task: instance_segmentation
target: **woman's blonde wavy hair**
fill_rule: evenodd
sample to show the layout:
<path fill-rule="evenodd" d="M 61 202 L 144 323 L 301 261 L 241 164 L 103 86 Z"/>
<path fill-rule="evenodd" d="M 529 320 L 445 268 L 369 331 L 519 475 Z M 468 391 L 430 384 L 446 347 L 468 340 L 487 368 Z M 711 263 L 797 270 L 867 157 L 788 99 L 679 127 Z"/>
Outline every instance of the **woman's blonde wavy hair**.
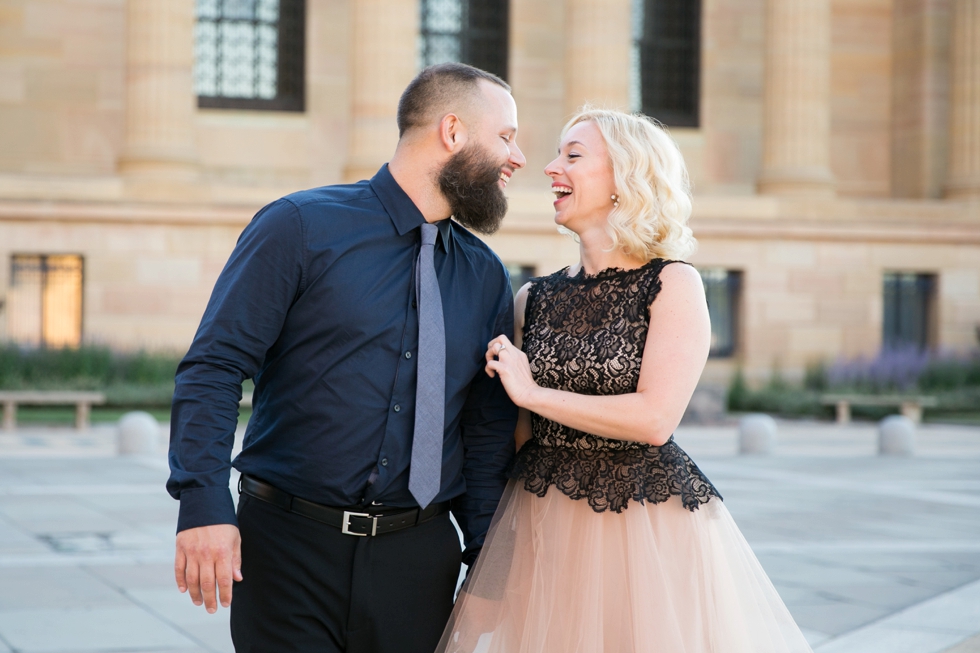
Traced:
<path fill-rule="evenodd" d="M 689 178 L 683 157 L 677 145 L 664 128 L 645 116 L 585 106 L 562 128 L 561 140 L 575 124 L 590 121 L 597 126 L 605 142 L 612 164 L 619 204 L 608 217 L 608 228 L 612 241 L 612 249 L 619 247 L 627 254 L 648 261 L 655 258 L 684 259 L 696 251 L 697 243 L 688 224 L 692 209 Z"/>

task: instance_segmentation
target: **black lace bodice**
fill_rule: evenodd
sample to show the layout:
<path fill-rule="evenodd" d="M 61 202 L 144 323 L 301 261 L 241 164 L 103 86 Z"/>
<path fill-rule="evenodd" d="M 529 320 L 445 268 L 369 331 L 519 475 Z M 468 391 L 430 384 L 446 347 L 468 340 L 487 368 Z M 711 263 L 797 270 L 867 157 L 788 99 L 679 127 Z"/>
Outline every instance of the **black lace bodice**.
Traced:
<path fill-rule="evenodd" d="M 610 395 L 636 392 L 649 322 L 649 307 L 661 289 L 659 274 L 670 261 L 656 259 L 635 270 L 606 269 L 593 276 L 581 272 L 570 277 L 566 269 L 534 281 L 527 295 L 522 348 L 529 358 L 532 374 L 540 386 L 588 395 Z M 532 438 L 519 451 L 510 476 L 523 480 L 525 489 L 543 497 L 552 484 L 572 499 L 586 499 L 595 511 L 623 511 L 630 500 L 660 503 L 677 494 L 690 511 L 720 494 L 672 438 L 661 447 L 600 437 L 570 428 L 532 413 Z"/>

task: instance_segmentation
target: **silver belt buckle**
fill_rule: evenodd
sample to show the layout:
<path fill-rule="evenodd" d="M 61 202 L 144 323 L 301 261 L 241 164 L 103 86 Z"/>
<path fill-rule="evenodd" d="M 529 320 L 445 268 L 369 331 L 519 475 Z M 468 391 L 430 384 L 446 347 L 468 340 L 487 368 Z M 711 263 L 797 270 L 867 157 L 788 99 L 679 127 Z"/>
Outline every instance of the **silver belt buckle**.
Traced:
<path fill-rule="evenodd" d="M 351 517 L 363 517 L 372 519 L 372 529 L 370 535 L 372 536 L 376 535 L 377 525 L 378 522 L 377 517 L 366 513 L 359 513 L 344 511 L 343 517 L 342 530 L 343 535 L 344 534 L 361 537 L 369 535 L 366 533 L 356 533 L 349 530 Z"/>

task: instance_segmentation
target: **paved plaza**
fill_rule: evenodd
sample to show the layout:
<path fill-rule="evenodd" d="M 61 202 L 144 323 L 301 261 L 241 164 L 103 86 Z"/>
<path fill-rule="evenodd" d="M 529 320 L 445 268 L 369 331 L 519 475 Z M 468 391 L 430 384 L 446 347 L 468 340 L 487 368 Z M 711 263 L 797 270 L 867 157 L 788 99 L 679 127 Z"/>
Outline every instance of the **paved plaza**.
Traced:
<path fill-rule="evenodd" d="M 920 426 L 915 457 L 877 457 L 874 424 L 837 425 L 779 421 L 779 441 L 773 456 L 738 456 L 735 426 L 682 427 L 676 437 L 720 489 L 730 510 L 817 653 L 980 653 L 980 428 L 932 425 Z M 150 457 L 116 457 L 114 427 L 99 425 L 86 432 L 36 428 L 0 435 L 0 653 L 190 653 L 231 651 L 227 609 L 210 616 L 174 588 L 172 565 L 177 504 L 163 490 L 167 472 L 164 448 Z"/>

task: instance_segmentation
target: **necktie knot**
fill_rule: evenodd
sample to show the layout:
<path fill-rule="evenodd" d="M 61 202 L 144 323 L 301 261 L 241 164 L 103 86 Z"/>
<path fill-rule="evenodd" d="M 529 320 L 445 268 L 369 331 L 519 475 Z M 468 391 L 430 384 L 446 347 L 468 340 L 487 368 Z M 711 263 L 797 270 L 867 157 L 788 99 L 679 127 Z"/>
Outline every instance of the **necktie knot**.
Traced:
<path fill-rule="evenodd" d="M 438 232 L 438 227 L 434 224 L 426 222 L 422 224 L 421 228 L 422 238 L 422 246 L 433 246 L 435 245 Z"/>

